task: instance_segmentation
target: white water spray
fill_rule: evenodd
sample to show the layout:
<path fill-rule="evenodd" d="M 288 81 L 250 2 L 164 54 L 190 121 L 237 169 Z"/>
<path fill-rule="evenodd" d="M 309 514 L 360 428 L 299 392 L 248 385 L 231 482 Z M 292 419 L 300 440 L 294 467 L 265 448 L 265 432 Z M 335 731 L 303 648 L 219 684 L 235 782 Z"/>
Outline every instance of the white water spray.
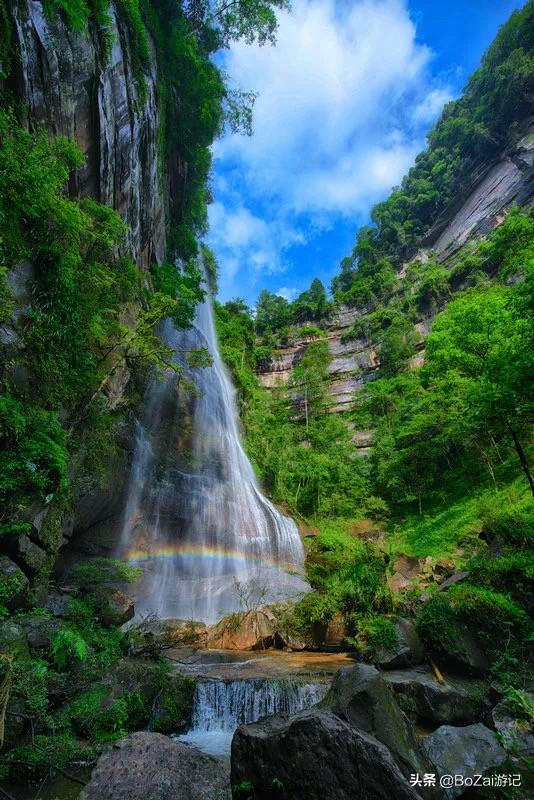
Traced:
<path fill-rule="evenodd" d="M 198 307 L 194 326 L 188 331 L 178 331 L 168 319 L 164 325 L 163 341 L 178 353 L 205 346 L 213 359 L 212 366 L 185 371 L 181 379 L 173 374 L 152 383 L 147 393 L 143 418 L 137 427 L 136 443 L 120 548 L 121 555 L 141 563 L 145 572 L 144 589 L 136 604 L 138 613 L 156 612 L 161 616 L 214 622 L 225 614 L 240 609 L 236 581 L 246 585 L 248 594 L 257 593 L 263 603 L 296 596 L 309 588 L 301 576 L 304 557 L 302 544 L 295 522 L 281 514 L 260 491 L 251 465 L 241 445 L 234 390 L 218 352 L 211 300 L 208 296 Z M 186 383 L 195 384 L 196 390 L 186 392 Z"/>

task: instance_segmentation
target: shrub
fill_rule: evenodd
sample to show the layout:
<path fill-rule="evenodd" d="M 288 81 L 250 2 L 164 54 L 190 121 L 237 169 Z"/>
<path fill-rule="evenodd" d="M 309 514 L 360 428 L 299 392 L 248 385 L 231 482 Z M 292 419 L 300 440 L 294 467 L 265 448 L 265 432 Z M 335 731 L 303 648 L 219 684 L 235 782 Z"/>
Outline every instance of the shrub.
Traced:
<path fill-rule="evenodd" d="M 484 531 L 488 537 L 500 537 L 510 544 L 517 546 L 534 547 L 534 500 L 524 493 L 520 494 L 512 489 L 507 497 L 499 493 L 494 499 L 487 496 L 479 509 Z"/>
<path fill-rule="evenodd" d="M 352 643 L 362 655 L 370 660 L 375 660 L 381 652 L 390 651 L 397 647 L 398 639 L 394 622 L 383 614 L 362 616 L 352 615 L 350 621 L 355 630 L 355 636 L 348 640 L 351 645 Z"/>
<path fill-rule="evenodd" d="M 523 646 L 532 636 L 532 624 L 523 608 L 508 596 L 486 587 L 463 584 L 453 586 L 446 592 L 438 592 L 425 602 L 418 613 L 416 623 L 419 634 L 431 653 L 439 657 L 449 652 L 460 654 L 462 645 L 462 635 L 466 631 L 477 639 L 493 666 L 493 670 L 502 678 L 508 673 L 512 674 L 521 667 L 520 661 L 524 658 Z"/>
<path fill-rule="evenodd" d="M 26 507 L 35 499 L 42 501 L 65 485 L 67 468 L 66 436 L 56 414 L 5 394 L 0 397 L 0 504 L 8 515 Z M 0 523 L 0 532 L 8 532 L 15 523 Z"/>
<path fill-rule="evenodd" d="M 152 724 L 152 730 L 166 734 L 176 732 L 183 724 L 191 711 L 196 685 L 196 680 L 192 678 L 178 675 L 173 675 L 165 684 L 159 697 L 155 717 Z"/>
<path fill-rule="evenodd" d="M 139 691 L 127 692 L 121 697 L 114 700 L 108 696 L 105 688 L 99 687 L 85 692 L 71 703 L 67 713 L 70 720 L 76 730 L 98 742 L 112 741 L 123 736 L 130 730 L 139 729 L 148 723 L 149 709 Z"/>
<path fill-rule="evenodd" d="M 534 551 L 530 550 L 518 551 L 508 549 L 495 558 L 484 554 L 473 558 L 469 564 L 470 577 L 473 582 L 487 586 L 502 592 L 507 592 L 524 605 L 528 605 L 527 599 L 530 598 L 530 605 L 534 605 L 532 601 L 534 574 Z"/>

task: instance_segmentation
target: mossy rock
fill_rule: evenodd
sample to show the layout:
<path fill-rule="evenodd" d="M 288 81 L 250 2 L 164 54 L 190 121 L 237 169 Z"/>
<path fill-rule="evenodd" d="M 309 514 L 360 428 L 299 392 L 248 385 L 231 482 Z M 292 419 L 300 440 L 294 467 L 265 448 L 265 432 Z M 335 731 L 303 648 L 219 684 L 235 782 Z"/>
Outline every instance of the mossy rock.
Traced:
<path fill-rule="evenodd" d="M 0 654 L 12 655 L 17 658 L 29 657 L 29 649 L 27 636 L 23 627 L 7 618 L 0 626 Z"/>
<path fill-rule="evenodd" d="M 5 605 L 9 610 L 13 610 L 23 607 L 27 601 L 27 595 L 29 588 L 29 579 L 16 563 L 6 556 L 0 556 L 0 605 Z"/>
<path fill-rule="evenodd" d="M 154 715 L 152 719 L 152 730 L 167 734 L 179 732 L 190 724 L 196 685 L 196 679 L 179 675 L 169 675 L 166 684 L 156 702 Z"/>

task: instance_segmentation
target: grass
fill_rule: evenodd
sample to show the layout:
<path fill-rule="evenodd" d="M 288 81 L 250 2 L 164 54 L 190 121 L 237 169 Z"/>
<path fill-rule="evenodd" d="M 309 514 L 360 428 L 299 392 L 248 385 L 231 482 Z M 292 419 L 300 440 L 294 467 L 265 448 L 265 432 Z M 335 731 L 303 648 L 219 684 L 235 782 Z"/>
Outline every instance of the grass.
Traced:
<path fill-rule="evenodd" d="M 488 518 L 497 513 L 503 508 L 528 501 L 528 491 L 523 479 L 519 478 L 498 490 L 487 488 L 471 495 L 465 495 L 446 505 L 437 503 L 421 516 L 414 512 L 406 515 L 402 521 L 392 526 L 387 537 L 387 544 L 390 555 L 402 553 L 420 558 L 431 557 L 452 557 L 459 564 L 470 556 L 478 541 L 479 535 L 488 523 Z M 458 549 L 462 549 L 464 553 L 458 558 Z"/>

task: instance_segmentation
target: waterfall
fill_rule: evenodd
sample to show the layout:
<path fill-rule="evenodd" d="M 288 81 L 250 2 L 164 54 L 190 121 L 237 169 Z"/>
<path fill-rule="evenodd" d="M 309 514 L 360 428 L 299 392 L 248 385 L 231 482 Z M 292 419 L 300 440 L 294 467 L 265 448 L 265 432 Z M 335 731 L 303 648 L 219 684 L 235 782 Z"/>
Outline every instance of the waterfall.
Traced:
<path fill-rule="evenodd" d="M 162 330 L 163 341 L 177 353 L 176 359 L 185 369 L 179 376 L 173 373 L 152 382 L 145 397 L 144 414 L 137 426 L 135 447 L 119 554 L 144 567 L 144 582 L 135 605 L 139 613 L 156 612 L 161 616 L 214 622 L 225 614 L 240 609 L 240 593 L 261 604 L 296 596 L 310 588 L 301 577 L 304 555 L 296 523 L 281 514 L 259 489 L 254 472 L 241 444 L 234 390 L 218 351 L 210 297 L 198 306 L 193 328 L 179 332 L 168 319 Z M 189 369 L 182 354 L 189 349 L 206 347 L 214 362 L 208 367 Z"/>
<path fill-rule="evenodd" d="M 229 681 L 213 680 L 201 681 L 197 684 L 194 700 L 192 726 L 190 731 L 179 738 L 215 755 L 224 755 L 229 753 L 232 736 L 239 725 L 256 721 L 265 716 L 279 714 L 294 714 L 314 705 L 322 700 L 329 688 L 328 683 L 304 683 L 293 680 L 270 681 L 266 680 L 249 679 Z"/>

